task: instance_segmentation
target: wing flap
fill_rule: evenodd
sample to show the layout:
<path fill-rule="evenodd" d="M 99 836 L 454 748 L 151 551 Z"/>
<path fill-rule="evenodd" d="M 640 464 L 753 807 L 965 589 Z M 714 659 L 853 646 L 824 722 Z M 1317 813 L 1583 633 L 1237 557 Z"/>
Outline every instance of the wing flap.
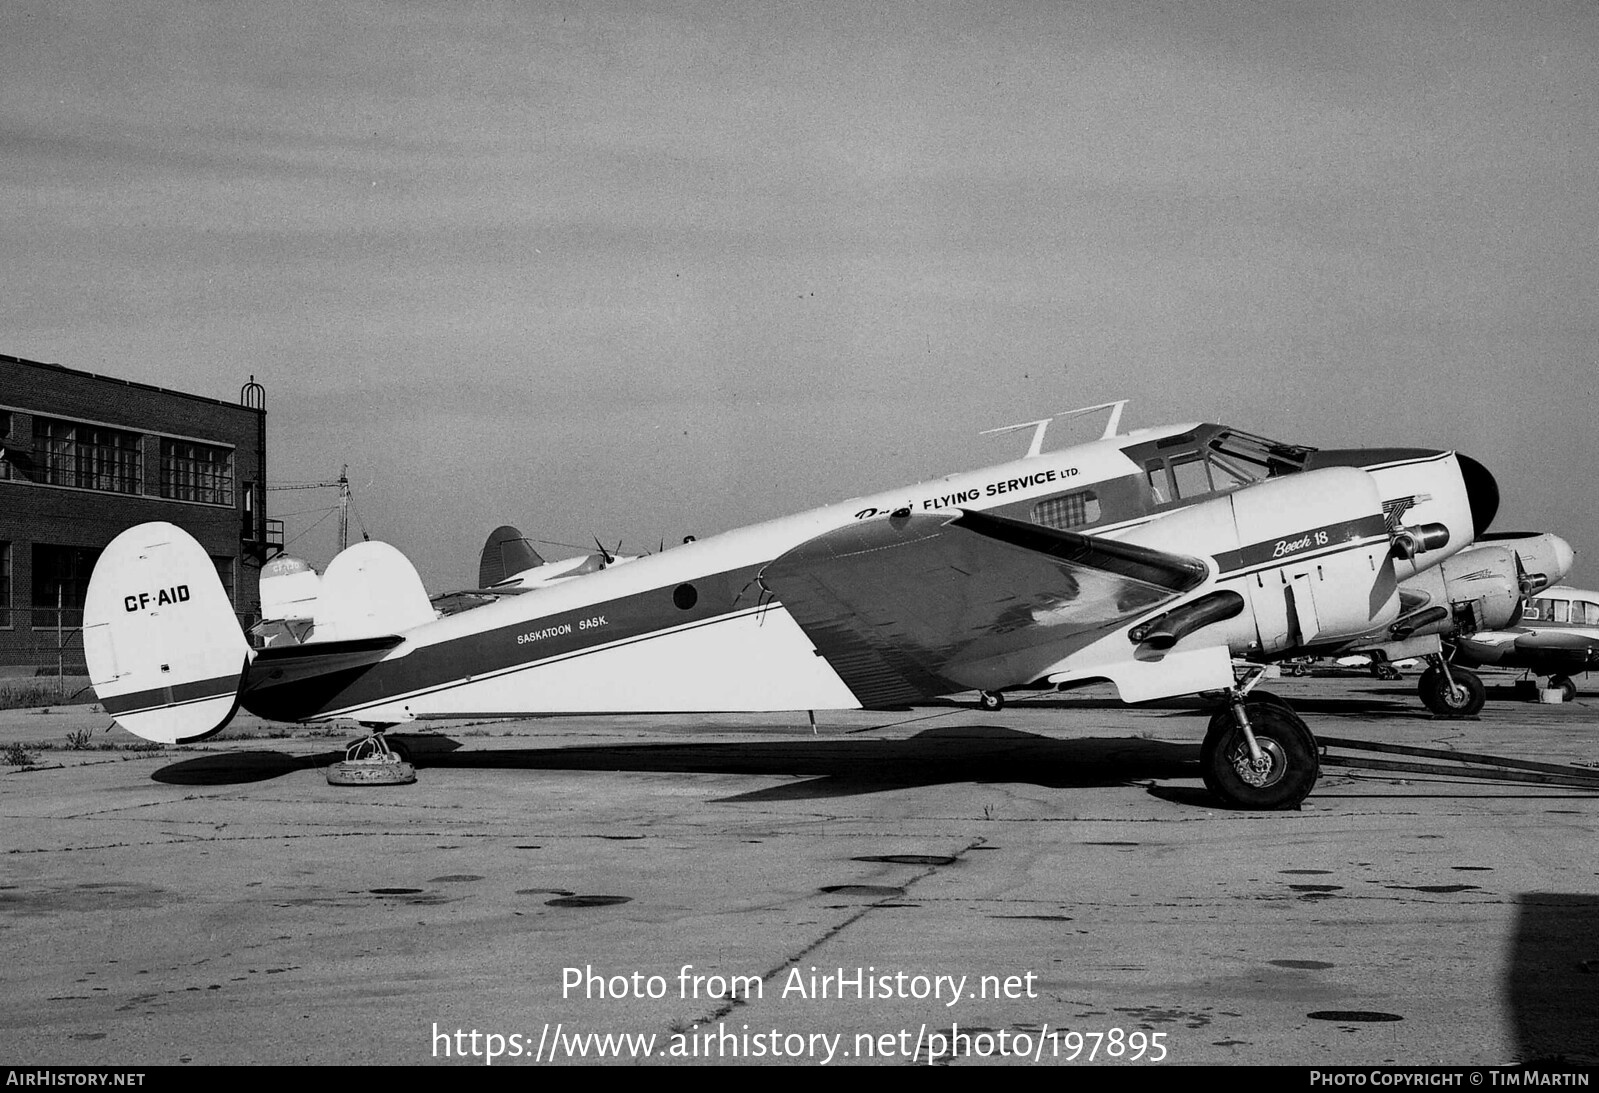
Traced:
<path fill-rule="evenodd" d="M 1040 667 L 1205 583 L 1210 569 L 1202 560 L 973 512 L 956 516 L 906 515 L 851 524 L 808 540 L 768 564 L 761 573 L 762 585 L 775 595 L 865 707 L 883 706 L 969 688 L 961 667 L 1012 653 L 1035 650 Z"/>

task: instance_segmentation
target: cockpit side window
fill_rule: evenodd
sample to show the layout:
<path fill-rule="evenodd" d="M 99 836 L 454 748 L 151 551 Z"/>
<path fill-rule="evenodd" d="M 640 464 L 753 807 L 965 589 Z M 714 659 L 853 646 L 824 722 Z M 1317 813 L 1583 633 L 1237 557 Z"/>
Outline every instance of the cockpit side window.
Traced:
<path fill-rule="evenodd" d="M 1574 601 L 1572 611 L 1572 622 L 1586 626 L 1599 626 L 1599 603 L 1584 601 Z"/>
<path fill-rule="evenodd" d="M 1194 498 L 1214 492 L 1205 461 L 1197 455 L 1183 459 L 1173 459 L 1169 465 L 1177 498 Z"/>
<path fill-rule="evenodd" d="M 1550 610 L 1549 621 L 1560 623 L 1565 623 L 1569 621 L 1569 601 L 1563 600 L 1550 600 L 1545 602 Z"/>

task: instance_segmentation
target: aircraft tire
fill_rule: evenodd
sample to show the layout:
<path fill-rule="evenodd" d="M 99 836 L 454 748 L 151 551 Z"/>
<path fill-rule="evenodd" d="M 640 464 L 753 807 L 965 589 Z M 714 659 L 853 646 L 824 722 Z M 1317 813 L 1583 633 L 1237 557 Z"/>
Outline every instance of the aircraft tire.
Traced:
<path fill-rule="evenodd" d="M 1004 694 L 997 691 L 979 691 L 978 704 L 980 709 L 991 712 L 997 712 L 1003 709 L 1005 702 Z"/>
<path fill-rule="evenodd" d="M 1569 676 L 1559 675 L 1550 678 L 1548 682 L 1551 689 L 1559 689 L 1562 693 L 1562 702 L 1569 703 L 1575 701 L 1579 690 Z"/>
<path fill-rule="evenodd" d="M 1443 673 L 1437 668 L 1428 668 L 1419 679 L 1418 690 L 1423 703 L 1439 718 L 1453 719 L 1473 717 L 1481 711 L 1486 699 L 1486 689 L 1479 676 L 1465 668 L 1451 667 L 1451 673 L 1456 685 L 1453 689 Z"/>
<path fill-rule="evenodd" d="M 1315 739 L 1307 725 L 1281 700 L 1247 702 L 1246 708 L 1253 733 L 1268 762 L 1264 770 L 1253 769 L 1244 735 L 1235 723 L 1230 710 L 1225 709 L 1214 715 L 1201 750 L 1202 777 L 1207 788 L 1230 808 L 1262 810 L 1295 810 L 1312 790 L 1319 776 L 1319 756 Z"/>
<path fill-rule="evenodd" d="M 1257 688 L 1247 696 L 1247 702 L 1258 702 L 1276 706 L 1282 709 L 1292 712 L 1292 708 L 1288 701 L 1274 692 Z"/>

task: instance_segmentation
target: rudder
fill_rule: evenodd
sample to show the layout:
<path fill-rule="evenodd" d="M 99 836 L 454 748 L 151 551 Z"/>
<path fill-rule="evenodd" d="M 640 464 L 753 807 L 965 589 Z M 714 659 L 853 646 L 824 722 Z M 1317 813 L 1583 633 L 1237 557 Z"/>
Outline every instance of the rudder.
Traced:
<path fill-rule="evenodd" d="M 491 588 L 515 574 L 544 564 L 544 560 L 515 526 L 506 525 L 496 528 L 489 536 L 481 553 L 478 580 L 478 588 Z"/>
<path fill-rule="evenodd" d="M 105 549 L 93 570 L 86 596 L 83 635 L 89 679 L 106 712 L 132 733 L 158 743 L 182 743 L 203 739 L 223 729 L 238 708 L 239 687 L 252 654 L 210 556 L 189 534 L 167 522 L 141 524 L 120 534 Z"/>

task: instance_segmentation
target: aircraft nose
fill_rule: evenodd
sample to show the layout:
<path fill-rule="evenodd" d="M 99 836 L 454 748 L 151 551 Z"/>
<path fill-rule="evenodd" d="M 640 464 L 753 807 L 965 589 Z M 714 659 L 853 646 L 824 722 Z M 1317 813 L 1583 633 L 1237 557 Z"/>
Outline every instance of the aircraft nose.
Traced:
<path fill-rule="evenodd" d="M 1468 456 L 1457 452 L 1457 458 L 1468 499 L 1474 527 L 1473 539 L 1480 538 L 1487 530 L 1497 513 L 1500 502 L 1500 492 L 1495 478 L 1484 465 Z"/>

